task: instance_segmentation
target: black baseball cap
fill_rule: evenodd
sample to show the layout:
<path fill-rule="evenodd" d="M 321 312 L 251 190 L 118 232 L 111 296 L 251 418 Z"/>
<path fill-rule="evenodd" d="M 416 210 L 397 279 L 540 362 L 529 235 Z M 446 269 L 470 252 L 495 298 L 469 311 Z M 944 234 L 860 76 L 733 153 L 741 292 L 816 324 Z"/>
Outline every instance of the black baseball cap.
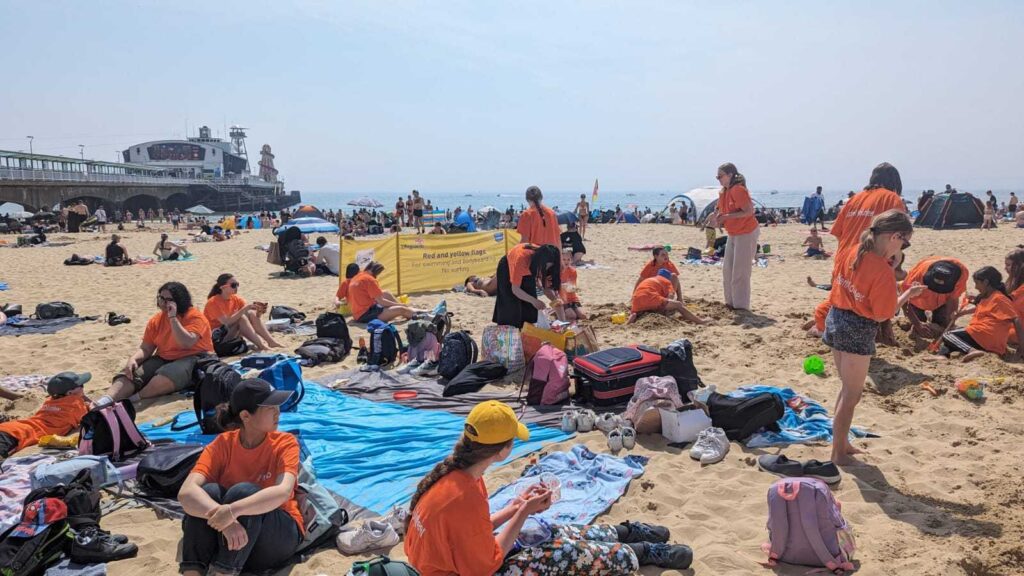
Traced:
<path fill-rule="evenodd" d="M 949 294 L 954 290 L 962 275 L 962 269 L 954 262 L 947 260 L 941 260 L 932 264 L 925 273 L 923 279 L 924 283 L 929 290 L 938 294 Z"/>
<path fill-rule="evenodd" d="M 292 395 L 292 391 L 276 390 L 267 382 L 258 378 L 244 379 L 233 389 L 229 403 L 231 411 L 235 414 L 240 414 L 243 410 L 254 414 L 260 406 L 279 406 L 286 402 Z"/>
<path fill-rule="evenodd" d="M 48 380 L 46 386 L 48 395 L 56 397 L 65 395 L 75 388 L 81 387 L 91 379 L 91 373 L 62 372 L 55 375 Z"/>

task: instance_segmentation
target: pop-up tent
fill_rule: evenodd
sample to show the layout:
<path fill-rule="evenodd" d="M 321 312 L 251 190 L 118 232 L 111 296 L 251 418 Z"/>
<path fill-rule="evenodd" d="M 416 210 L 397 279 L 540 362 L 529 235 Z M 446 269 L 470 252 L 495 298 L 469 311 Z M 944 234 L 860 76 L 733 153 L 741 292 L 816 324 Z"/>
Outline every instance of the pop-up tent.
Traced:
<path fill-rule="evenodd" d="M 717 205 L 718 200 L 716 199 L 708 204 L 701 212 L 698 218 L 697 222 L 700 223 L 705 221 L 714 211 Z M 763 203 L 755 199 L 752 199 L 755 208 L 761 208 L 762 210 L 766 209 Z"/>
<path fill-rule="evenodd" d="M 957 193 L 953 194 L 943 193 L 934 195 L 925 205 L 914 222 L 914 226 L 929 227 L 936 229 L 951 229 L 978 228 L 982 226 L 984 207 L 982 201 L 967 193 Z"/>

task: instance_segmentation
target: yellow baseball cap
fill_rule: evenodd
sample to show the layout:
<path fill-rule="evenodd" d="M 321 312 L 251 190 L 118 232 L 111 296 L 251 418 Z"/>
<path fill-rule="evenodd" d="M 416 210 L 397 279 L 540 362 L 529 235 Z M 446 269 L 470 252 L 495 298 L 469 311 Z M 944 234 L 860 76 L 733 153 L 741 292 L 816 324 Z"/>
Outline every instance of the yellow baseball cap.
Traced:
<path fill-rule="evenodd" d="M 529 440 L 529 432 L 525 425 L 519 421 L 511 407 L 504 403 L 494 400 L 483 402 L 475 406 L 466 418 L 464 430 L 466 435 L 470 440 L 483 444 L 502 444 L 514 438 L 524 441 Z"/>

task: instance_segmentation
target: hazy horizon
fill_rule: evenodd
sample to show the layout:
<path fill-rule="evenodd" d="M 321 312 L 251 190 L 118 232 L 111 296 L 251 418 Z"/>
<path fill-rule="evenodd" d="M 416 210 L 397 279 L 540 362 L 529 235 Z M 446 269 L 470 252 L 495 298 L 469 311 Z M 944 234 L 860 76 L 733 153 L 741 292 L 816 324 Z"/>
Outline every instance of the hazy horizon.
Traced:
<path fill-rule="evenodd" d="M 1 0 L 0 44 L 8 55 L 0 106 L 0 149 L 28 150 L 27 135 L 34 135 L 34 152 L 78 157 L 81 143 L 87 157 L 113 161 L 115 152 L 145 140 L 180 137 L 206 123 L 221 136 L 227 124 L 248 126 L 250 159 L 255 168 L 260 145 L 270 143 L 287 188 L 319 193 L 365 191 L 369 194 L 412 189 L 469 192 L 520 191 L 533 183 L 552 191 L 588 191 L 597 177 L 608 191 L 681 191 L 712 183 L 718 163 L 733 161 L 757 190 L 860 189 L 876 163 L 889 160 L 900 169 L 908 196 L 949 183 L 969 191 L 1024 189 L 1016 164 L 1024 157 L 1024 78 L 1017 60 L 1024 51 L 1024 2 L 833 2 L 683 4 L 674 2 L 436 2 L 400 3 L 306 1 L 259 6 L 234 0 L 212 4 L 187 1 L 165 4 L 49 2 L 32 4 Z"/>

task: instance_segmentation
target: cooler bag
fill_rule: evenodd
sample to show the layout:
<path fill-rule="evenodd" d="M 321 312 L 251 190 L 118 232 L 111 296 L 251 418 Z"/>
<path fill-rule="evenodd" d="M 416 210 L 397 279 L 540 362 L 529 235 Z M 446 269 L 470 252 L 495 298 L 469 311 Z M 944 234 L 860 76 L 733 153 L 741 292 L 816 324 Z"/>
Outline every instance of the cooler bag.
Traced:
<path fill-rule="evenodd" d="M 632 396 L 638 379 L 648 376 L 657 375 L 662 357 L 659 350 L 643 346 L 632 345 L 628 347 L 612 348 L 577 357 L 573 361 L 576 384 L 576 394 L 586 402 L 598 406 L 609 406 L 628 402 Z"/>

